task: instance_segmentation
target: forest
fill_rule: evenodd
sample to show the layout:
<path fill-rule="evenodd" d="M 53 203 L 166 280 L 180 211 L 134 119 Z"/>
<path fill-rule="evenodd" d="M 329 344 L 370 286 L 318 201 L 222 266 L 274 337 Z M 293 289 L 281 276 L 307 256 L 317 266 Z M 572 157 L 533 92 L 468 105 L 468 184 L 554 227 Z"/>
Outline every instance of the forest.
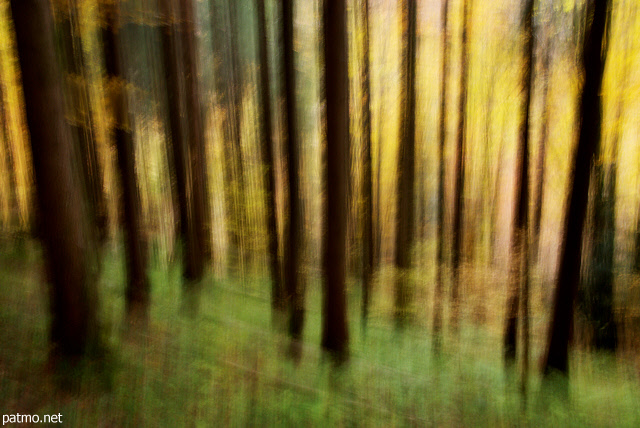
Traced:
<path fill-rule="evenodd" d="M 16 414 L 78 426 L 120 427 L 147 426 L 640 426 L 640 72 L 640 8 L 636 0 L 0 0 L 0 410 L 4 421 L 20 422 Z"/>

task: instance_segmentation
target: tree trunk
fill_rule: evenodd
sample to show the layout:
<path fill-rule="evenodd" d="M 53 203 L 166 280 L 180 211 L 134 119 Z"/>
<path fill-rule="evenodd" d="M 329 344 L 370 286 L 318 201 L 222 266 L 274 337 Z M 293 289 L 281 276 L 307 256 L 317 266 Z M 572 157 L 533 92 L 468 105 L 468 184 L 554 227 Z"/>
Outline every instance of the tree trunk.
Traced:
<path fill-rule="evenodd" d="M 398 327 L 402 327 L 407 320 L 410 301 L 411 252 L 413 247 L 414 227 L 414 186 L 415 164 L 414 158 L 415 148 L 415 80 L 416 36 L 416 0 L 407 0 L 402 4 L 403 12 L 402 20 L 404 45 L 402 76 L 402 93 L 401 100 L 402 106 L 401 139 L 398 155 L 397 202 L 395 256 L 394 261 L 396 269 L 395 300 L 395 320 Z"/>
<path fill-rule="evenodd" d="M 181 9 L 182 39 L 187 121 L 186 133 L 189 137 L 187 150 L 189 162 L 187 170 L 190 195 L 189 219 L 187 245 L 187 256 L 185 270 L 185 277 L 189 280 L 199 280 L 203 277 L 205 261 L 210 260 L 212 250 L 210 224 L 210 210 L 207 186 L 206 157 L 203 124 L 197 77 L 195 22 L 192 0 L 181 0 Z"/>
<path fill-rule="evenodd" d="M 592 217 L 593 240 L 589 266 L 587 266 L 587 277 L 581 293 L 582 300 L 593 332 L 593 344 L 596 349 L 610 351 L 615 351 L 617 346 L 617 329 L 613 311 L 613 273 L 615 228 L 616 178 L 617 170 L 616 165 L 617 137 L 614 137 L 613 147 L 614 159 L 605 165 L 602 159 L 601 147 L 596 148 L 596 160 L 593 164 L 592 177 L 595 186 Z"/>
<path fill-rule="evenodd" d="M 50 282 L 50 305 L 52 317 L 50 329 L 50 337 L 52 344 L 52 356 L 60 355 L 65 357 L 78 356 L 96 349 L 99 339 L 97 316 L 97 291 L 88 266 L 90 251 L 87 238 L 88 224 L 82 205 L 82 189 L 79 181 L 73 171 L 73 155 L 70 130 L 65 120 L 61 73 L 56 60 L 53 36 L 53 20 L 49 2 L 45 0 L 12 0 L 10 4 L 15 28 L 17 49 L 23 85 L 27 124 L 30 135 L 38 205 L 41 213 L 47 213 L 40 218 L 43 244 Z"/>
<path fill-rule="evenodd" d="M 555 371 L 568 375 L 568 348 L 573 316 L 574 302 L 580 272 L 582 239 L 588 196 L 590 168 L 594 153 L 600 141 L 601 125 L 601 90 L 606 50 L 603 44 L 605 37 L 605 25 L 609 5 L 607 0 L 595 0 L 588 8 L 588 12 L 593 18 L 590 30 L 585 38 L 583 60 L 585 78 L 580 101 L 580 124 L 578 145 L 574 156 L 572 175 L 569 180 L 571 192 L 565 214 L 564 232 L 561 245 L 559 269 L 554 296 L 552 317 L 549 326 L 547 346 L 543 367 L 543 372 L 547 377 Z"/>
<path fill-rule="evenodd" d="M 465 131 L 468 75 L 468 30 L 470 23 L 470 0 L 464 0 L 463 7 L 462 49 L 461 60 L 459 112 L 457 132 L 456 159 L 454 190 L 454 204 L 452 238 L 452 274 L 451 297 L 451 328 L 457 332 L 459 319 L 459 296 L 461 265 L 461 258 L 463 223 L 465 167 L 465 141 L 466 135 Z"/>
<path fill-rule="evenodd" d="M 514 207 L 513 216 L 514 221 L 511 238 L 510 267 L 505 326 L 503 341 L 503 356 L 506 366 L 514 365 L 517 355 L 517 338 L 520 296 L 529 292 L 520 286 L 525 283 L 527 278 L 523 278 L 523 267 L 528 261 L 528 254 L 524 254 L 527 248 L 528 234 L 529 184 L 528 164 L 530 111 L 531 94 L 533 89 L 533 75 L 532 71 L 534 46 L 533 22 L 533 0 L 528 0 L 525 6 L 523 25 L 524 35 L 526 39 L 523 62 L 522 85 L 524 89 L 523 116 L 519 131 L 519 142 L 516 171 Z M 523 306 L 523 314 L 527 317 L 528 309 Z"/>
<path fill-rule="evenodd" d="M 83 175 L 84 191 L 88 205 L 95 238 L 98 243 L 103 244 L 107 237 L 107 209 L 102 174 L 98 159 L 96 145 L 93 137 L 92 120 L 83 53 L 81 44 L 78 11 L 75 2 L 68 1 L 60 4 L 56 12 L 57 21 L 56 26 L 62 56 L 63 70 L 65 74 L 66 91 L 69 95 L 66 99 L 66 118 L 69 123 L 80 160 L 80 169 Z"/>
<path fill-rule="evenodd" d="M 167 139 L 167 143 L 170 147 L 169 154 L 169 166 L 171 174 L 172 192 L 174 203 L 174 213 L 177 217 L 179 236 L 179 240 L 183 249 L 183 258 L 185 257 L 188 222 L 187 173 L 187 158 L 185 136 L 184 137 L 182 118 L 184 114 L 184 96 L 183 92 L 184 86 L 181 82 L 181 77 L 184 73 L 182 67 L 180 42 L 178 35 L 180 30 L 179 26 L 178 11 L 174 0 L 159 0 L 159 7 L 162 18 L 162 50 L 167 93 L 169 128 L 170 138 Z"/>
<path fill-rule="evenodd" d="M 324 219 L 325 225 L 323 239 L 323 308 L 322 347 L 330 353 L 337 363 L 345 361 L 348 356 L 348 336 L 346 290 L 345 282 L 346 272 L 346 213 L 348 208 L 347 193 L 349 178 L 349 91 L 348 68 L 348 50 L 345 0 L 324 0 L 323 21 L 325 72 L 326 122 L 326 165 L 324 181 L 325 185 L 326 202 Z"/>
<path fill-rule="evenodd" d="M 304 287 L 299 275 L 301 256 L 302 213 L 299 171 L 300 159 L 299 144 L 297 132 L 297 116 L 296 111 L 294 49 L 293 0 L 283 0 L 282 5 L 282 32 L 284 49 L 283 56 L 283 75 L 284 79 L 286 120 L 285 133 L 287 164 L 289 218 L 286 227 L 287 235 L 284 262 L 286 298 L 288 304 L 289 316 L 288 329 L 292 342 L 290 355 L 295 361 L 300 358 L 299 342 L 302 336 L 305 312 L 304 301 Z"/>
<path fill-rule="evenodd" d="M 548 125 L 549 119 L 548 94 L 551 72 L 550 74 L 551 37 L 547 41 L 543 55 L 542 69 L 543 89 L 543 94 L 542 98 L 543 102 L 542 123 L 541 125 L 538 160 L 537 164 L 536 193 L 536 200 L 534 204 L 532 239 L 531 249 L 534 260 L 537 261 L 539 256 L 539 248 L 543 201 L 544 201 L 545 167 L 546 155 L 546 148 L 548 137 Z"/>
<path fill-rule="evenodd" d="M 363 327 L 366 326 L 370 303 L 374 260 L 373 239 L 373 187 L 372 183 L 371 124 L 370 86 L 369 11 L 369 0 L 362 0 L 362 16 L 363 44 L 363 71 L 362 82 L 363 112 L 363 148 L 364 154 L 363 173 L 363 215 L 364 219 L 363 223 L 362 262 L 362 317 Z"/>
<path fill-rule="evenodd" d="M 272 123 L 272 117 L 270 101 L 270 87 L 267 31 L 265 5 L 263 0 L 256 0 L 258 12 L 258 38 L 260 69 L 260 79 L 261 129 L 260 143 L 265 171 L 264 181 L 265 185 L 265 202 L 267 222 L 268 250 L 269 268 L 272 287 L 271 294 L 271 300 L 272 310 L 282 312 L 285 308 L 285 295 L 283 286 L 281 268 L 278 253 L 279 244 L 276 213 L 277 201 L 275 190 L 277 177 L 274 165 L 274 145 Z"/>
<path fill-rule="evenodd" d="M 228 7 L 229 18 L 228 23 L 228 36 L 229 52 L 228 79 L 226 83 L 229 93 L 228 97 L 232 138 L 228 147 L 228 155 L 227 162 L 231 162 L 233 174 L 237 184 L 233 189 L 234 193 L 232 197 L 234 209 L 233 214 L 235 218 L 235 231 L 232 231 L 232 241 L 235 245 L 234 249 L 236 256 L 232 263 L 237 265 L 243 270 L 248 256 L 246 243 L 247 223 L 247 209 L 245 197 L 245 178 L 243 154 L 241 142 L 242 122 L 242 96 L 243 86 L 242 71 L 240 66 L 238 36 L 239 29 L 236 4 L 237 0 L 228 0 Z"/>
<path fill-rule="evenodd" d="M 446 130 L 447 118 L 446 114 L 447 94 L 447 78 L 449 71 L 449 50 L 448 35 L 449 25 L 448 21 L 449 5 L 448 0 L 444 0 L 442 8 L 441 34 L 442 40 L 442 61 L 440 89 L 439 137 L 438 156 L 438 197 L 437 230 L 436 271 L 436 281 L 434 295 L 434 315 L 433 322 L 434 352 L 439 353 L 441 348 L 442 312 L 442 304 L 444 285 L 443 273 L 444 269 L 443 265 L 445 257 L 444 244 L 445 196 L 445 185 L 444 154 L 446 139 Z"/>
<path fill-rule="evenodd" d="M 124 68 L 121 61 L 119 24 L 120 16 L 119 5 L 115 3 L 111 5 L 101 5 L 106 25 L 103 35 L 103 41 L 105 60 L 105 68 L 109 81 L 109 85 L 112 91 L 112 113 L 115 123 L 114 136 L 117 155 L 117 164 L 120 177 L 122 194 L 121 199 L 124 213 L 125 249 L 128 281 L 125 296 L 126 294 L 127 315 L 145 320 L 148 315 L 148 307 L 150 299 L 150 285 L 146 272 L 147 258 L 141 214 L 141 205 L 136 175 L 135 152 L 132 132 L 133 120 L 127 109 L 126 78 L 124 74 Z"/>

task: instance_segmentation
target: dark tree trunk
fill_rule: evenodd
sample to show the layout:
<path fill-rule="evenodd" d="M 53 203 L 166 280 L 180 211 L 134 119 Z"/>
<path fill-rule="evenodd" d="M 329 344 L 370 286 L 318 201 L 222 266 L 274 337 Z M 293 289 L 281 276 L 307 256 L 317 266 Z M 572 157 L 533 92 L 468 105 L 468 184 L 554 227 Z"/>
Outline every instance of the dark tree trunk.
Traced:
<path fill-rule="evenodd" d="M 617 136 L 613 143 L 614 159 L 606 165 L 599 161 L 594 162 L 592 170 L 592 178 L 595 189 L 593 193 L 592 230 L 592 248 L 585 283 L 580 293 L 593 334 L 593 344 L 596 349 L 610 351 L 615 351 L 617 344 L 617 329 L 613 311 L 613 273 L 615 228 L 616 178 L 617 170 L 616 166 Z M 596 152 L 596 159 L 600 158 L 601 147 L 597 147 Z"/>
<path fill-rule="evenodd" d="M 529 179 L 528 169 L 529 149 L 530 102 L 533 86 L 533 75 L 532 71 L 534 38 L 533 29 L 533 0 L 528 0 L 525 6 L 523 25 L 524 35 L 526 39 L 523 62 L 522 85 L 524 89 L 523 116 L 519 131 L 519 143 L 517 160 L 515 185 L 516 193 L 514 200 L 513 221 L 510 250 L 510 267 L 505 326 L 503 341 L 503 357 L 506 365 L 514 365 L 517 354 L 517 338 L 519 315 L 519 306 L 521 294 L 525 303 L 524 295 L 529 292 L 521 286 L 528 282 L 523 276 L 523 265 L 529 262 L 526 254 L 528 235 Z M 529 309 L 523 306 L 523 313 L 525 318 Z"/>
<path fill-rule="evenodd" d="M 401 138 L 398 156 L 397 205 L 395 255 L 394 260 L 396 271 L 395 298 L 395 318 L 397 326 L 401 327 L 407 319 L 410 300 L 411 251 L 413 246 L 414 228 L 414 205 L 413 207 L 415 164 L 414 160 L 415 146 L 415 80 L 416 36 L 416 0 L 406 0 L 403 4 L 403 15 L 402 19 L 404 46 L 402 74 L 402 107 Z"/>
<path fill-rule="evenodd" d="M 304 301 L 304 288 L 299 273 L 301 257 L 302 211 L 301 203 L 299 170 L 300 160 L 299 144 L 297 132 L 297 118 L 296 111 L 294 49 L 293 0 L 283 0 L 282 5 L 282 32 L 284 49 L 283 56 L 283 74 L 284 78 L 286 118 L 285 133 L 287 164 L 289 218 L 286 227 L 287 235 L 284 261 L 286 298 L 288 305 L 289 316 L 288 329 L 292 341 L 291 356 L 297 360 L 300 356 L 299 342 L 302 336 L 305 312 Z"/>
<path fill-rule="evenodd" d="M 106 25 L 103 35 L 103 41 L 105 60 L 105 69 L 112 88 L 112 112 L 115 122 L 114 137 L 117 155 L 117 163 L 122 192 L 121 199 L 124 213 L 125 249 L 128 281 L 125 295 L 128 315 L 144 320 L 147 316 L 150 297 L 150 285 L 146 272 L 147 258 L 141 214 L 141 205 L 136 175 L 135 152 L 132 132 L 133 124 L 133 117 L 128 113 L 127 96 L 125 87 L 126 79 L 122 63 L 119 30 L 120 13 L 118 3 L 111 5 L 103 5 L 103 15 Z"/>
<path fill-rule="evenodd" d="M 554 296 L 552 317 L 549 326 L 547 346 L 543 367 L 545 377 L 555 371 L 568 375 L 568 347 L 574 309 L 574 302 L 580 271 L 582 242 L 588 195 L 590 168 L 593 157 L 600 140 L 601 126 L 601 90 L 606 50 L 603 44 L 605 37 L 605 26 L 609 4 L 607 0 L 595 0 L 588 8 L 588 13 L 593 16 L 591 28 L 585 38 L 583 60 L 585 78 L 580 101 L 580 124 L 578 144 L 572 164 L 572 174 L 569 180 L 570 186 L 570 194 L 565 215 L 564 231 L 562 239 L 558 274 Z"/>
<path fill-rule="evenodd" d="M 15 28 L 17 48 L 23 84 L 27 125 L 29 129 L 36 186 L 37 200 L 40 212 L 47 214 L 40 217 L 42 238 L 51 286 L 50 291 L 52 356 L 79 356 L 97 348 L 99 337 L 97 317 L 97 290 L 88 266 L 90 251 L 87 238 L 88 224 L 83 212 L 81 184 L 73 172 L 73 154 L 70 131 L 64 117 L 64 105 L 61 73 L 56 60 L 52 16 L 49 2 L 45 0 L 12 0 L 10 4 Z"/>
<path fill-rule="evenodd" d="M 440 88 L 439 139 L 438 154 L 438 197 L 437 230 L 436 271 L 436 280 L 434 296 L 434 316 L 433 321 L 434 353 L 440 353 L 442 337 L 441 333 L 442 327 L 442 304 L 444 285 L 444 280 L 443 276 L 445 255 L 444 244 L 445 196 L 445 185 L 444 154 L 446 139 L 446 130 L 447 118 L 446 114 L 447 94 L 447 78 L 449 70 L 449 52 L 448 35 L 449 25 L 448 21 L 449 5 L 448 0 L 444 0 L 442 8 L 441 34 L 442 40 L 442 62 Z"/>
<path fill-rule="evenodd" d="M 276 171 L 274 167 L 274 145 L 272 123 L 272 115 L 270 101 L 270 87 L 268 53 L 268 47 L 265 5 L 263 0 L 257 0 L 258 17 L 258 40 L 260 64 L 260 75 L 261 133 L 261 143 L 262 157 L 265 168 L 265 202 L 267 222 L 268 250 L 269 267 L 272 286 L 271 295 L 272 310 L 282 312 L 285 308 L 285 295 L 283 285 L 281 269 L 278 254 L 279 247 L 276 212 L 277 202 L 275 190 L 276 184 Z"/>
<path fill-rule="evenodd" d="M 370 83 L 369 32 L 369 0 L 363 0 L 362 20 L 363 40 L 363 74 L 362 78 L 363 116 L 363 149 L 364 153 L 363 174 L 363 219 L 362 266 L 362 318 L 363 326 L 365 328 L 369 310 L 371 296 L 372 278 L 374 262 L 373 235 L 373 187 L 372 183 L 371 124 Z"/>
<path fill-rule="evenodd" d="M 186 150 L 188 154 L 187 182 L 189 186 L 190 204 L 188 213 L 187 242 L 187 252 L 185 262 L 185 279 L 197 281 L 203 277 L 205 261 L 210 259 L 211 255 L 210 211 L 207 187 L 206 158 L 204 134 L 197 76 L 196 55 L 195 24 L 192 0 L 181 0 L 181 9 L 182 39 L 187 121 L 187 126 L 185 134 L 189 136 Z"/>
<path fill-rule="evenodd" d="M 460 84 L 459 114 L 457 132 L 455 179 L 453 193 L 454 197 L 452 237 L 452 274 L 451 297 L 451 326 L 454 331 L 458 331 L 459 313 L 459 297 L 462 243 L 464 198 L 465 164 L 465 132 L 468 76 L 468 42 L 469 12 L 471 0 L 464 0 L 463 7 L 463 15 L 462 42 Z"/>
<path fill-rule="evenodd" d="M 348 336 L 346 290 L 345 284 L 346 270 L 346 231 L 347 193 L 349 178 L 349 91 L 348 68 L 348 48 L 345 0 L 324 0 L 323 23 L 325 70 L 326 124 L 326 166 L 324 177 L 326 200 L 324 221 L 325 225 L 323 243 L 323 306 L 322 345 L 339 364 L 348 358 Z"/>
<path fill-rule="evenodd" d="M 81 44 L 78 12 L 75 2 L 67 2 L 65 11 L 61 8 L 56 10 L 57 21 L 56 25 L 65 77 L 67 97 L 66 102 L 66 114 L 79 155 L 80 165 L 84 183 L 85 192 L 96 241 L 101 244 L 107 239 L 107 208 L 102 175 L 93 134 L 90 103 L 85 72 L 84 56 Z"/>
<path fill-rule="evenodd" d="M 615 351 L 618 343 L 617 326 L 613 309 L 614 299 L 613 290 L 614 274 L 615 216 L 617 177 L 617 164 L 619 140 L 622 132 L 621 125 L 624 107 L 624 92 L 628 87 L 629 66 L 627 61 L 620 72 L 621 92 L 616 107 L 614 122 L 616 127 L 611 144 L 611 159 L 605 162 L 601 161 L 604 157 L 602 141 L 597 145 L 592 174 L 595 186 L 592 235 L 593 243 L 590 263 L 587 270 L 587 276 L 582 295 L 593 332 L 593 344 L 597 350 Z M 625 45 L 626 50 L 630 48 L 627 38 Z"/>
<path fill-rule="evenodd" d="M 174 0 L 159 0 L 159 7 L 162 18 L 162 50 L 167 93 L 169 129 L 170 138 L 167 139 L 167 143 L 170 147 L 169 154 L 169 165 L 171 174 L 172 194 L 174 205 L 174 214 L 178 223 L 179 239 L 184 253 L 186 249 L 187 229 L 188 225 L 187 172 L 187 152 L 182 120 L 184 110 L 183 106 L 184 98 L 183 91 L 185 86 L 180 82 L 184 73 L 182 67 L 180 41 L 178 35 L 180 30 L 178 16 L 178 11 Z"/>

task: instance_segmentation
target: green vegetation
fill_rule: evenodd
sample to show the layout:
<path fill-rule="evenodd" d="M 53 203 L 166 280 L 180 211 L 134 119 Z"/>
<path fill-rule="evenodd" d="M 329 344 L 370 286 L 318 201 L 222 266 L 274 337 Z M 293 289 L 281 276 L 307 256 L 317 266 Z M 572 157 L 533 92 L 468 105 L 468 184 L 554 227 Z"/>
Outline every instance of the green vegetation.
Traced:
<path fill-rule="evenodd" d="M 320 329 L 320 286 L 312 281 L 308 295 L 308 311 L 302 362 L 296 366 L 282 356 L 288 342 L 285 336 L 274 332 L 270 325 L 269 284 L 260 277 L 246 278 L 243 283 L 205 277 L 197 314 L 186 307 L 181 291 L 180 268 L 155 265 L 150 271 L 152 302 L 148 332 L 124 331 L 124 282 L 121 255 L 112 249 L 105 255 L 100 280 L 102 321 L 110 352 L 102 367 L 81 365 L 75 376 L 79 384 L 74 391 L 59 388 L 47 365 L 47 306 L 41 284 L 42 262 L 35 246 L 24 255 L 1 253 L 0 321 L 4 327 L 0 336 L 0 407 L 3 413 L 44 414 L 61 412 L 65 425 L 74 426 L 391 426 L 636 426 L 640 425 L 640 380 L 631 362 L 576 350 L 571 369 L 570 402 L 541 398 L 537 373 L 531 380 L 530 397 L 525 411 L 515 382 L 506 375 L 501 361 L 499 315 L 493 329 L 490 315 L 484 328 L 463 323 L 459 345 L 454 345 L 445 333 L 445 349 L 439 360 L 433 360 L 429 333 L 416 321 L 400 336 L 396 335 L 382 289 L 374 301 L 366 337 L 358 330 L 359 287 L 351 286 L 349 298 L 352 343 L 350 364 L 335 373 L 318 348 Z M 416 306 L 431 304 L 418 296 Z M 110 376 L 95 375 L 105 370 Z"/>

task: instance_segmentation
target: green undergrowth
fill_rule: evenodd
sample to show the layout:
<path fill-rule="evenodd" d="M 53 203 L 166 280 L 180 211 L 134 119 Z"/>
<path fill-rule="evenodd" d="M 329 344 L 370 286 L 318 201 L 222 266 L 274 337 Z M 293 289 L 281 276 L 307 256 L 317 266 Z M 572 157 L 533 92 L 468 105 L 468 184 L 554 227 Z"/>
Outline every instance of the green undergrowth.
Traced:
<path fill-rule="evenodd" d="M 0 409 L 3 414 L 62 414 L 65 426 L 139 427 L 224 426 L 535 426 L 640 426 L 640 385 L 634 367 L 614 358 L 585 353 L 574 353 L 568 401 L 556 398 L 550 389 L 541 390 L 538 374 L 531 375 L 526 405 L 519 391 L 519 374 L 506 374 L 501 364 L 499 338 L 490 331 L 464 324 L 457 341 L 446 334 L 444 350 L 438 358 L 433 357 L 429 331 L 417 324 L 398 335 L 389 317 L 374 312 L 365 335 L 360 327 L 357 289 L 350 294 L 351 357 L 347 365 L 335 369 L 318 348 L 320 329 L 320 294 L 317 282 L 310 281 L 302 360 L 297 366 L 285 358 L 288 340 L 271 327 L 268 280 L 253 277 L 242 280 L 223 280 L 209 275 L 203 280 L 199 295 L 184 296 L 178 268 L 151 268 L 153 294 L 149 325 L 146 331 L 127 329 L 124 320 L 124 280 L 121 258 L 113 250 L 105 256 L 100 281 L 102 326 L 108 351 L 107 363 L 77 367 L 80 388 L 72 392 L 62 390 L 47 368 L 47 310 L 41 263 L 37 253 L 28 257 L 0 253 L 0 323 Z"/>

